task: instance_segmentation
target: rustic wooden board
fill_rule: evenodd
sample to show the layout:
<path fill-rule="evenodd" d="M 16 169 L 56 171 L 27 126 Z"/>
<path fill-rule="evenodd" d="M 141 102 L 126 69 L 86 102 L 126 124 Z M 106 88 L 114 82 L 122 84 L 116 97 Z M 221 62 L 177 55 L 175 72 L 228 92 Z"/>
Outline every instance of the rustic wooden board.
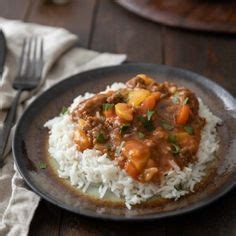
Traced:
<path fill-rule="evenodd" d="M 235 96 L 236 96 L 236 83 L 235 72 L 236 50 L 236 35 L 223 35 L 209 34 L 191 31 L 185 31 L 178 29 L 178 30 L 171 28 L 166 27 L 164 31 L 162 39 L 164 43 L 163 44 L 164 63 L 170 65 L 180 67 L 194 71 L 200 74 L 202 74 L 220 84 Z"/>
<path fill-rule="evenodd" d="M 161 49 L 162 45 L 161 34 L 162 30 L 161 26 L 159 26 L 151 22 L 146 22 L 142 19 L 131 14 L 115 4 L 108 0 L 101 0 L 98 5 L 95 24 L 94 23 L 94 28 L 93 37 L 91 43 L 91 48 L 98 51 L 102 52 L 107 51 L 117 53 L 124 53 L 128 55 L 128 60 L 131 61 L 162 63 L 162 51 Z"/>
<path fill-rule="evenodd" d="M 150 20 L 170 26 L 193 29 L 194 30 L 199 30 L 219 32 L 232 33 L 236 33 L 236 2 L 232 0 L 188 0 L 128 0 L 117 0 L 117 3 L 124 7 L 130 11 Z"/>
<path fill-rule="evenodd" d="M 13 19 L 24 20 L 30 7 L 30 1 L 28 0 L 23 0 L 19 1 L 15 0 L 7 0 L 9 1 L 4 0 L 0 0 L 0 17 L 4 17 L 9 19 Z"/>
<path fill-rule="evenodd" d="M 89 2 L 82 0 L 77 0 L 71 1 L 67 4 L 63 5 L 57 5 L 50 3 L 46 3 L 42 0 L 35 0 L 31 1 L 31 5 L 26 17 L 26 21 L 53 26 L 62 27 L 67 29 L 78 35 L 79 35 L 79 45 L 84 47 L 88 47 L 90 40 L 91 35 L 90 35 L 92 24 L 92 19 L 96 2 L 96 0 L 89 0 Z"/>
<path fill-rule="evenodd" d="M 223 86 L 236 96 L 236 81 L 235 72 L 236 50 L 236 35 L 220 35 L 186 31 L 167 27 L 146 21 L 118 6 L 110 0 L 71 0 L 70 4 L 65 6 L 43 5 L 40 0 L 8 0 L 0 0 L 0 16 L 24 20 L 32 22 L 64 27 L 79 35 L 83 46 L 96 50 L 117 53 L 126 53 L 129 61 L 161 63 L 186 68 L 205 75 Z M 233 191 L 213 205 L 188 215 L 163 221 L 158 221 L 142 224 L 122 224 L 92 220 L 63 210 L 43 200 L 39 204 L 32 221 L 29 234 L 35 236 L 40 235 L 58 236 L 93 235 L 97 236 L 104 235 L 146 235 L 165 235 L 169 236 L 182 235 L 189 235 L 193 236 L 203 235 L 232 236 L 236 235 L 236 188 Z M 171 0 L 175 3 L 178 0 Z M 138 0 L 142 2 L 147 0 Z M 130 2 L 134 0 L 126 0 Z"/>

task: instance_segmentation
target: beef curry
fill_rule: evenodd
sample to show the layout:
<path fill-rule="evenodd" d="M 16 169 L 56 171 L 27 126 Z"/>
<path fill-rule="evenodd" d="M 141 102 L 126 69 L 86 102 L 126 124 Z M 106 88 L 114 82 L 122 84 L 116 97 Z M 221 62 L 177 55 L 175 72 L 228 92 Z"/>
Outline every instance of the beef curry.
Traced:
<path fill-rule="evenodd" d="M 102 153 L 106 153 L 111 160 L 116 160 L 120 168 L 124 169 L 128 175 L 140 182 L 160 182 L 165 173 L 172 168 L 173 163 L 176 163 L 181 169 L 196 161 L 196 154 L 200 143 L 201 133 L 205 120 L 198 115 L 199 104 L 197 98 L 194 93 L 187 89 L 168 82 L 158 83 L 151 78 L 143 74 L 140 74 L 126 82 L 126 87 L 115 91 L 111 91 L 104 93 L 100 93 L 80 103 L 71 113 L 71 118 L 76 125 L 73 138 L 79 151 L 83 151 L 90 148 L 97 149 Z"/>

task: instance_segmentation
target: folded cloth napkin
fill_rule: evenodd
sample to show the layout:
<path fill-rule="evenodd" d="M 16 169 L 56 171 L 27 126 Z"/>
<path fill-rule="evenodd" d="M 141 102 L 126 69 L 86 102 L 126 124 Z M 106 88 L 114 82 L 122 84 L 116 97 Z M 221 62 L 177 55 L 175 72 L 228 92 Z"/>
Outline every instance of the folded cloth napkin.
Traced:
<path fill-rule="evenodd" d="M 56 83 L 74 74 L 91 69 L 105 66 L 121 64 L 126 59 L 126 55 L 118 55 L 106 53 L 98 53 L 94 51 L 74 47 L 78 40 L 77 36 L 70 33 L 64 29 L 49 27 L 33 24 L 29 24 L 18 21 L 8 20 L 0 18 L 0 25 L 6 37 L 7 41 L 8 52 L 3 77 L 0 86 L 0 126 L 2 124 L 8 108 L 9 108 L 16 93 L 12 88 L 12 82 L 16 76 L 17 66 L 16 66 L 21 50 L 24 38 L 30 36 L 41 36 L 44 40 L 44 61 L 45 61 L 42 79 L 42 84 L 38 90 L 33 92 L 23 92 L 21 102 L 18 111 L 18 118 L 27 104 L 33 100 L 37 95 Z M 11 139 L 10 137 L 6 153 L 6 158 L 4 167 L 0 171 L 0 235 L 15 235 L 19 236 L 28 234 L 29 226 L 40 199 L 38 196 L 27 187 L 14 165 L 10 148 Z"/>

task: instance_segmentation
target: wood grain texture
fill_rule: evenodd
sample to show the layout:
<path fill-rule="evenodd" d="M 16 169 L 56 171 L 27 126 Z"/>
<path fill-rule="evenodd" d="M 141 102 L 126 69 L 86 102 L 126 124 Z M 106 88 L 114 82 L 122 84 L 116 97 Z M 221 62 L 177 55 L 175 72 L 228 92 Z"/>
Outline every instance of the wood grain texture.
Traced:
<path fill-rule="evenodd" d="M 155 24 L 132 14 L 111 1 L 107 0 L 72 0 L 70 4 L 64 6 L 44 5 L 38 0 L 34 1 L 26 0 L 0 0 L 0 15 L 4 17 L 13 18 L 55 26 L 65 27 L 80 36 L 81 45 L 103 52 L 126 53 L 129 61 L 160 63 L 186 68 L 205 75 L 219 83 L 235 95 L 236 91 L 235 65 L 236 59 L 236 36 L 210 34 L 173 29 Z M 41 201 L 31 224 L 29 235 L 59 235 L 63 236 L 84 235 L 160 235 L 174 236 L 179 235 L 201 235 L 232 236 L 236 235 L 236 190 L 234 190 L 225 197 L 210 206 L 199 211 L 181 217 L 141 224 L 124 224 L 93 220 L 65 211 L 43 200 Z"/>
<path fill-rule="evenodd" d="M 67 235 L 71 236 L 80 235 L 92 236 L 99 235 L 115 235 L 119 236 L 122 235 L 126 236 L 132 235 L 148 235 L 153 236 L 157 235 L 164 236 L 165 234 L 165 223 L 160 221 L 161 222 L 139 223 L 122 223 L 107 221 L 96 220 L 83 217 L 64 211 L 61 225 L 61 229 L 60 231 L 61 235 Z"/>
<path fill-rule="evenodd" d="M 217 82 L 228 90 L 234 95 L 236 95 L 235 60 L 236 62 L 236 36 L 223 35 L 215 34 L 210 34 L 189 32 L 182 30 L 175 30 L 168 28 L 166 28 L 163 34 L 163 41 L 165 42 L 163 51 L 164 51 L 165 64 L 184 68 L 189 69 L 206 76 Z"/>
<path fill-rule="evenodd" d="M 0 0 L 0 17 L 3 17 L 13 19 L 19 19 L 24 20 L 26 16 L 28 10 L 30 6 L 31 2 L 30 0 L 20 0 L 22 1 L 16 0 Z"/>
<path fill-rule="evenodd" d="M 236 207 L 235 201 L 236 195 L 236 191 L 235 189 L 224 197 L 211 205 L 205 208 L 200 210 L 184 216 L 171 219 L 167 225 L 166 230 L 166 235 L 168 236 L 181 235 L 185 236 L 186 235 L 197 236 L 201 235 L 228 236 L 232 236 L 236 235 L 236 213 L 235 215 Z"/>
<path fill-rule="evenodd" d="M 40 236 L 44 235 L 55 236 L 59 235 L 60 231 L 61 213 L 61 209 L 42 199 L 35 213 L 35 215 L 31 223 L 30 229 L 29 232 L 29 236 Z"/>
<path fill-rule="evenodd" d="M 204 75 L 208 77 L 227 89 L 235 96 L 236 92 L 235 66 L 236 56 L 236 37 L 227 35 L 211 34 L 167 28 L 165 28 L 163 32 L 163 51 L 164 63 L 169 65 L 188 69 Z M 171 219 L 166 227 L 166 235 L 189 235 L 193 236 L 204 235 L 217 235 L 221 236 L 228 235 L 232 236 L 236 234 L 236 229 L 235 225 L 236 219 L 236 215 L 235 211 L 236 207 L 235 199 L 236 195 L 236 188 L 229 194 L 210 206 L 199 211 L 180 217 Z"/>
<path fill-rule="evenodd" d="M 232 0 L 221 1 L 213 0 L 141 0 L 118 0 L 117 2 L 124 7 L 133 12 L 143 17 L 151 20 L 157 22 L 170 26 L 200 30 L 229 33 L 236 33 L 236 2 Z"/>
<path fill-rule="evenodd" d="M 161 63 L 162 61 L 162 53 L 161 48 L 162 44 L 161 37 L 161 27 L 152 23 L 139 18 L 131 14 L 120 7 L 113 2 L 108 0 L 100 0 L 99 3 L 94 27 L 94 31 L 92 40 L 91 44 L 91 48 L 102 52 L 106 51 L 116 53 L 124 53 L 128 55 L 130 61 L 133 61 Z"/>
<path fill-rule="evenodd" d="M 80 45 L 84 47 L 88 47 L 90 35 L 95 4 L 95 0 L 88 0 L 90 1 L 82 0 L 71 0 L 68 4 L 64 5 L 57 5 L 48 3 L 46 4 L 41 0 L 33 0 L 27 17 L 27 21 L 32 22 L 48 25 L 52 26 L 63 27 L 78 35 L 80 39 Z"/>

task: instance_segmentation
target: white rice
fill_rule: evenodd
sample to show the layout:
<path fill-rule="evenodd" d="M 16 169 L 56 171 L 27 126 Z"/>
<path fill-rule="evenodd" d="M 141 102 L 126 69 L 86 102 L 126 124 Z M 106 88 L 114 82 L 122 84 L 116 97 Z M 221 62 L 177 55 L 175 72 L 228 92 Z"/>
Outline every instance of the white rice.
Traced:
<path fill-rule="evenodd" d="M 71 121 L 68 114 L 61 115 L 49 121 L 44 125 L 49 129 L 49 155 L 56 160 L 59 166 L 58 173 L 60 177 L 68 179 L 72 185 L 86 192 L 90 186 L 97 185 L 100 198 L 104 197 L 107 191 L 111 191 L 119 198 L 124 199 L 126 206 L 130 209 L 132 205 L 141 203 L 154 196 L 166 198 L 172 198 L 177 199 L 186 194 L 194 191 L 194 186 L 204 177 L 207 164 L 215 158 L 215 153 L 219 147 L 219 141 L 217 137 L 216 127 L 218 123 L 222 123 L 220 119 L 212 114 L 206 105 L 199 99 L 200 108 L 199 109 L 199 115 L 207 120 L 201 135 L 201 140 L 198 153 L 197 152 L 198 162 L 195 164 L 191 164 L 182 170 L 178 166 L 173 160 L 173 169 L 166 173 L 164 180 L 160 185 L 148 184 L 144 184 L 134 180 L 118 167 L 115 161 L 109 160 L 106 155 L 102 155 L 99 151 L 92 149 L 88 149 L 83 152 L 78 151 L 72 139 L 74 125 Z M 84 96 L 78 96 L 68 110 L 71 111 L 82 101 L 95 95 L 87 92 Z M 115 83 L 104 91 L 115 90 L 125 87 L 124 83 Z"/>

